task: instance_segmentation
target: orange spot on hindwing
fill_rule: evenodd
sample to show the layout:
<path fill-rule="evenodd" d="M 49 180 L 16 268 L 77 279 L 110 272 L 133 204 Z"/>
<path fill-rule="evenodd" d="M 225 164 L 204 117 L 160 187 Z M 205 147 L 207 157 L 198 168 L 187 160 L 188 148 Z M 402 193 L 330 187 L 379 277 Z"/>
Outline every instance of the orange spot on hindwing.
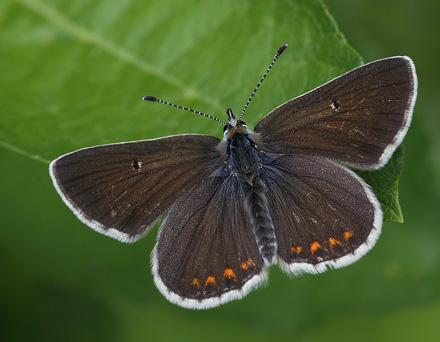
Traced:
<path fill-rule="evenodd" d="M 244 270 L 246 270 L 253 265 L 254 265 L 254 261 L 253 263 L 252 259 L 249 259 L 245 262 L 241 263 L 241 268 Z"/>
<path fill-rule="evenodd" d="M 314 255 L 317 250 L 322 248 L 322 246 L 316 241 L 315 241 L 311 243 L 310 248 L 311 252 L 313 257 L 315 257 Z"/>
<path fill-rule="evenodd" d="M 296 246 L 298 247 L 291 247 L 290 249 L 290 253 L 292 254 L 296 253 L 294 254 L 298 254 L 301 253 L 302 249 L 302 247 L 300 246 Z"/>
<path fill-rule="evenodd" d="M 347 231 L 343 233 L 343 236 L 346 242 L 348 242 L 348 239 L 352 237 L 354 235 L 349 231 Z"/>
<path fill-rule="evenodd" d="M 226 268 L 224 272 L 223 278 L 222 279 L 228 278 L 226 279 L 233 279 L 236 283 L 237 279 L 236 274 L 234 272 L 231 268 Z"/>
<path fill-rule="evenodd" d="M 339 241 L 333 238 L 329 238 L 329 243 L 331 251 L 333 251 L 333 246 L 338 245 L 338 246 L 342 246 L 342 243 Z"/>
<path fill-rule="evenodd" d="M 192 282 L 192 285 L 195 286 L 200 287 L 200 283 L 198 278 L 194 278 Z"/>
<path fill-rule="evenodd" d="M 211 276 L 208 276 L 205 282 L 205 286 L 210 285 L 208 284 L 213 284 L 214 286 L 216 285 L 216 281 L 214 276 L 210 275 Z"/>

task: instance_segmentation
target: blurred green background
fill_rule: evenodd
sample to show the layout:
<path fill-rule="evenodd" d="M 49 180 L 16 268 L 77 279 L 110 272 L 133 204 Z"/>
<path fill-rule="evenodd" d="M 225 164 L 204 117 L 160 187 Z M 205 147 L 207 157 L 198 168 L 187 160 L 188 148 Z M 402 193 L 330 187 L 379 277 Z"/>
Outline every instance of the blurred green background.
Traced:
<path fill-rule="evenodd" d="M 325 6 L 317 0 L 278 1 L 135 1 L 2 0 L 0 8 L 0 341 L 40 340 L 45 341 L 144 341 L 148 340 L 213 341 L 233 340 L 358 341 L 440 341 L 440 176 L 440 107 L 439 66 L 440 1 L 365 0 L 359 1 L 327 0 Z M 245 298 L 208 311 L 189 311 L 171 304 L 155 289 L 149 267 L 149 254 L 154 245 L 157 228 L 137 244 L 127 245 L 98 234 L 78 221 L 57 195 L 48 174 L 48 162 L 60 155 L 82 147 L 106 143 L 153 138 L 170 134 L 203 133 L 221 136 L 222 127 L 213 121 L 157 104 L 140 101 L 142 95 L 152 95 L 223 118 L 227 106 L 239 112 L 279 46 L 286 41 L 289 46 L 248 109 L 246 122 L 252 127 L 272 108 L 360 64 L 358 52 L 366 62 L 394 55 L 408 55 L 415 61 L 419 79 L 419 93 L 412 125 L 406 138 L 404 171 L 400 179 L 400 197 L 405 223 L 385 223 L 381 238 L 370 253 L 352 266 L 317 276 L 307 275 L 291 280 L 275 267 L 271 269 L 269 286 L 251 293 Z"/>

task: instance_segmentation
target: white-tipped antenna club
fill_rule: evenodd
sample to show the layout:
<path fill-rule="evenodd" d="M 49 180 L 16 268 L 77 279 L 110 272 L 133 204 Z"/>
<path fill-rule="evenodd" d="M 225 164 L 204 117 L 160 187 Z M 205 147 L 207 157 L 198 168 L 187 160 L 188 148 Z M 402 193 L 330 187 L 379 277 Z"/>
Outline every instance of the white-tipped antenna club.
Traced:
<path fill-rule="evenodd" d="M 244 114 L 244 113 L 260 85 L 261 85 L 263 81 L 266 77 L 274 64 L 279 57 L 284 51 L 287 48 L 288 44 L 286 43 L 279 48 L 275 56 L 270 65 L 266 71 L 262 78 L 255 88 L 245 106 L 239 118 L 239 122 L 240 121 Z"/>
<path fill-rule="evenodd" d="M 225 125 L 227 125 L 227 123 L 219 119 L 204 113 L 188 108 L 173 104 L 172 103 L 157 99 L 156 97 L 150 96 L 143 96 L 141 99 L 143 100 L 160 103 L 174 107 L 180 109 L 192 112 L 209 118 L 217 121 Z"/>

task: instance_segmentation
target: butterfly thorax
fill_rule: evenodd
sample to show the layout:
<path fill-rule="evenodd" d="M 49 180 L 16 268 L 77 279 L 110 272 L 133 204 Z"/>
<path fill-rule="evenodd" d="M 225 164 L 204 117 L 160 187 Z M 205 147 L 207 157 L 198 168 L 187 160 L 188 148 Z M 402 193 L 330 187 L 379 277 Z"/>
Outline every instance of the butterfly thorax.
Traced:
<path fill-rule="evenodd" d="M 231 173 L 238 178 L 241 183 L 247 183 L 252 186 L 254 184 L 255 178 L 259 176 L 260 166 L 260 158 L 257 149 L 252 140 L 250 140 L 248 135 L 242 134 L 235 134 L 233 138 L 227 143 L 228 148 L 227 151 L 227 157 L 228 167 Z"/>

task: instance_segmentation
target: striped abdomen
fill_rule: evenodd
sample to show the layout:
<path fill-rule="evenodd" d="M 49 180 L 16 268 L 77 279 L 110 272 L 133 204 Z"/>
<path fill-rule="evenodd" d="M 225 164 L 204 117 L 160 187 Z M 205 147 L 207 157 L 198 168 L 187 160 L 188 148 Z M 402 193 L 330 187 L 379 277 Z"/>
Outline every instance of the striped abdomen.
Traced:
<path fill-rule="evenodd" d="M 265 185 L 259 177 L 255 177 L 252 184 L 249 183 L 243 184 L 245 205 L 253 227 L 255 238 L 261 254 L 267 265 L 270 265 L 276 262 L 277 249 L 277 245 L 274 226 L 269 212 L 267 199 L 266 196 Z"/>

